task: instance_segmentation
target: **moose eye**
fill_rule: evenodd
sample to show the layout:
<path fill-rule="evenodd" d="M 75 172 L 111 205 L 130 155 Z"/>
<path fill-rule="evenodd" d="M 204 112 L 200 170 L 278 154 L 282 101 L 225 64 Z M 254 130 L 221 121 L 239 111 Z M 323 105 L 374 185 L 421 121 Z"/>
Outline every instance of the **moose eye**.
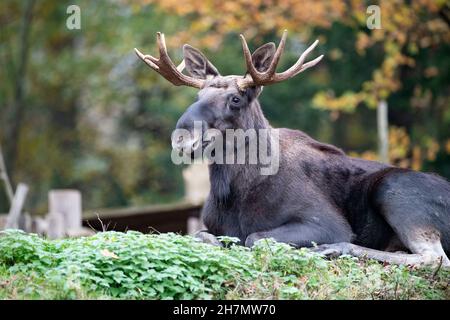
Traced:
<path fill-rule="evenodd" d="M 233 104 L 239 104 L 241 100 L 239 97 L 235 96 L 233 96 L 231 102 L 232 100 Z"/>
<path fill-rule="evenodd" d="M 238 96 L 232 96 L 230 101 L 229 106 L 232 110 L 236 110 L 236 111 L 240 109 L 242 104 L 242 99 Z"/>

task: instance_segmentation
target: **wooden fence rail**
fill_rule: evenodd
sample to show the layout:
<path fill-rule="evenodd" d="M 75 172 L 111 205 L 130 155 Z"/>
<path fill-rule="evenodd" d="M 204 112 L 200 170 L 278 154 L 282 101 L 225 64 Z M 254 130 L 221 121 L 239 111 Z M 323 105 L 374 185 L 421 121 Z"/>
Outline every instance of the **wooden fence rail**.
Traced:
<path fill-rule="evenodd" d="M 191 234 L 202 227 L 199 221 L 201 205 L 184 202 L 177 203 L 130 208 L 116 209 L 101 209 L 85 212 L 82 219 L 84 227 L 91 227 L 98 231 L 107 230 L 123 231 L 130 230 L 136 230 L 144 233 L 155 232 L 176 232 L 184 234 Z"/>

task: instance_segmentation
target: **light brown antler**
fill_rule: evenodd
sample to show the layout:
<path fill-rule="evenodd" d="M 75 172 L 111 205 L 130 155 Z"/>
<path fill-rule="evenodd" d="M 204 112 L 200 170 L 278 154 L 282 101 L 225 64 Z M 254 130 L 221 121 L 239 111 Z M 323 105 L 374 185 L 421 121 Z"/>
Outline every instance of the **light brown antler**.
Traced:
<path fill-rule="evenodd" d="M 305 58 L 318 44 L 318 39 L 309 47 L 305 50 L 294 65 L 287 70 L 281 73 L 276 73 L 276 68 L 279 62 L 281 55 L 284 50 L 287 34 L 287 30 L 284 30 L 282 37 L 269 68 L 264 72 L 259 72 L 255 67 L 252 61 L 252 57 L 246 41 L 242 33 L 240 36 L 247 68 L 247 70 L 251 77 L 246 77 L 238 82 L 240 88 L 244 89 L 249 86 L 258 85 L 262 86 L 277 83 L 293 77 L 307 69 L 317 64 L 323 57 L 322 55 L 315 59 L 304 64 Z"/>
<path fill-rule="evenodd" d="M 205 81 L 201 79 L 197 79 L 183 74 L 182 72 L 184 68 L 184 59 L 177 68 L 168 55 L 165 41 L 164 34 L 157 32 L 157 42 L 159 50 L 159 59 L 156 58 L 150 55 L 145 55 L 141 53 L 138 49 L 134 49 L 139 58 L 145 62 L 150 67 L 157 72 L 174 85 L 179 86 L 184 85 L 200 89 L 204 86 Z"/>

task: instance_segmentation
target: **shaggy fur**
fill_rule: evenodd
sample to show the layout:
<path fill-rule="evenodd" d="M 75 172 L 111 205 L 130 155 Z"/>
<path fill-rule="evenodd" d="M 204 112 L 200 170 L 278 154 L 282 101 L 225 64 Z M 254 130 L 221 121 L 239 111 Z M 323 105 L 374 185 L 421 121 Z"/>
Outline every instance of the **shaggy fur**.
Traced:
<path fill-rule="evenodd" d="M 261 176 L 258 165 L 240 165 L 214 164 L 210 165 L 211 192 L 203 208 L 202 216 L 209 233 L 237 237 L 247 246 L 252 246 L 255 241 L 268 237 L 300 247 L 311 247 L 314 243 L 320 245 L 316 250 L 328 255 L 347 253 L 395 263 L 432 263 L 439 257 L 446 266 L 450 263 L 444 252 L 450 253 L 450 183 L 439 176 L 392 167 L 385 164 L 349 157 L 336 147 L 316 141 L 301 131 L 280 128 L 280 166 L 277 175 Z M 254 87 L 241 92 L 236 85 L 237 76 L 221 77 L 209 61 L 202 61 L 192 47 L 185 54 L 187 67 L 192 76 L 208 79 L 207 84 L 199 93 L 197 102 L 191 105 L 177 123 L 177 128 L 192 129 L 193 121 L 202 121 L 204 128 L 214 128 L 223 132 L 227 129 L 271 128 L 257 100 L 262 88 Z M 273 52 L 263 46 L 253 54 L 254 63 L 261 71 L 266 68 Z M 394 254 L 381 252 L 381 250 L 401 249 L 414 254 Z M 196 57 L 195 63 L 191 63 L 191 55 Z"/>

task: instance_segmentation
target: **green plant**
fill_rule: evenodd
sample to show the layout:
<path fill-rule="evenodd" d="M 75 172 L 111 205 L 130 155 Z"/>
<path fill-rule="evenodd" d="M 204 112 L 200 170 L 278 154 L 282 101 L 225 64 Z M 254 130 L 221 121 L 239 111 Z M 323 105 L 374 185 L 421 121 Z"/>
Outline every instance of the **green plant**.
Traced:
<path fill-rule="evenodd" d="M 191 237 L 171 233 L 146 235 L 136 232 L 102 232 L 91 237 L 57 240 L 47 240 L 35 235 L 15 230 L 8 230 L 0 233 L 0 298 L 32 298 L 57 299 L 102 298 L 139 299 L 237 299 L 241 298 L 284 299 L 449 299 L 448 281 L 450 273 L 446 270 L 440 270 L 433 278 L 433 270 L 393 266 L 384 266 L 374 261 L 345 257 L 330 261 L 306 249 L 297 250 L 288 245 L 268 239 L 258 241 L 251 250 L 234 244 L 236 239 L 222 238 L 227 244 L 227 249 L 204 244 Z"/>

